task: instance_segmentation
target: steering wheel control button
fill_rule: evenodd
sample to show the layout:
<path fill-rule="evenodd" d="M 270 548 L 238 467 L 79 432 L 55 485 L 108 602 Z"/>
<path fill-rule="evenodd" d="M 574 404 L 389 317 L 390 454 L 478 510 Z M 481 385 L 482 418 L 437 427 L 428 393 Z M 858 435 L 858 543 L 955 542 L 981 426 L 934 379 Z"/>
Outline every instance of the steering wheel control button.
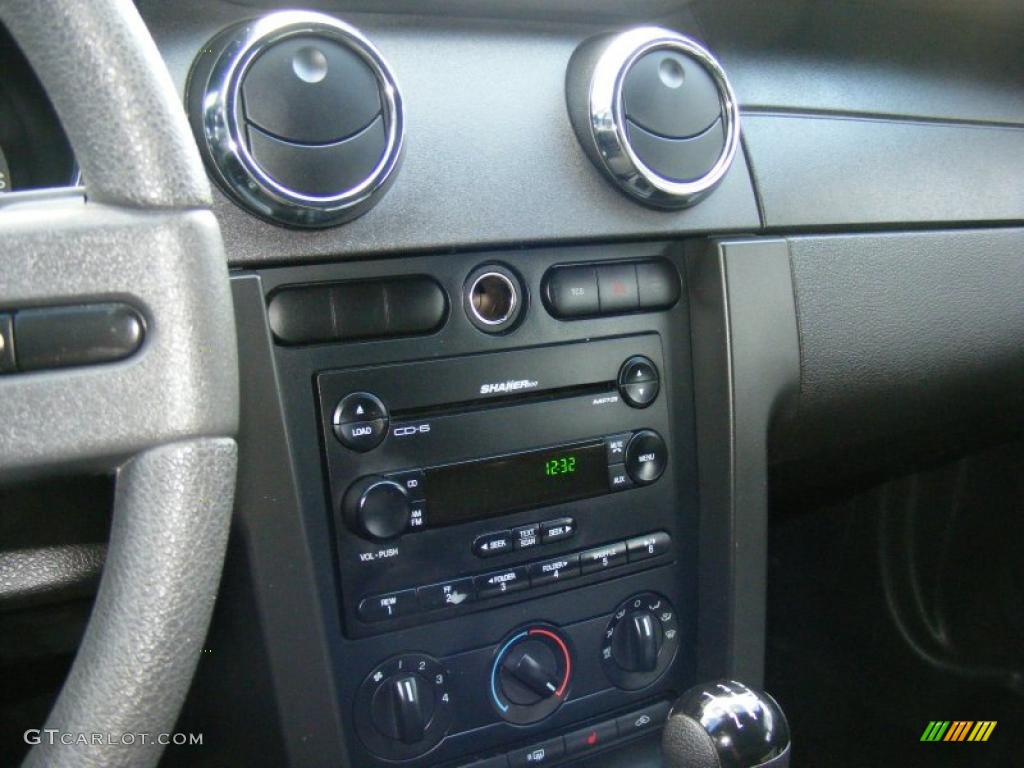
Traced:
<path fill-rule="evenodd" d="M 627 541 L 628 562 L 637 562 L 667 554 L 670 549 L 671 539 L 668 533 L 658 532 L 644 536 L 636 537 Z"/>
<path fill-rule="evenodd" d="M 585 551 L 580 554 L 582 573 L 586 575 L 627 564 L 627 550 L 624 542 L 617 542 Z"/>
<path fill-rule="evenodd" d="M 638 291 L 635 265 L 627 264 L 598 265 L 597 271 L 599 299 L 601 314 L 607 314 L 626 313 L 636 311 L 639 307 Z"/>
<path fill-rule="evenodd" d="M 664 441 L 658 433 L 651 430 L 645 430 L 635 433 L 627 447 L 625 464 L 627 471 L 636 485 L 646 485 L 654 482 L 660 478 L 667 465 L 667 448 Z"/>
<path fill-rule="evenodd" d="M 532 626 L 516 632 L 500 645 L 491 667 L 490 692 L 493 705 L 501 718 L 514 724 L 523 725 L 540 721 L 554 713 L 567 698 L 571 681 L 573 666 L 572 652 L 567 641 L 556 629 L 546 626 Z M 538 755 L 536 761 L 545 760 L 546 757 Z"/>
<path fill-rule="evenodd" d="M 355 715 L 358 734 L 368 749 L 376 755 L 390 761 L 408 760 L 426 753 L 445 737 L 453 720 L 453 697 L 450 687 L 448 670 L 437 660 L 424 654 L 408 653 L 393 658 L 377 666 L 364 680 L 355 696 Z"/>
<path fill-rule="evenodd" d="M 572 518 L 566 517 L 541 523 L 541 540 L 543 544 L 548 544 L 568 539 L 574 536 L 576 532 L 576 521 Z"/>
<path fill-rule="evenodd" d="M 473 602 L 475 598 L 475 590 L 472 578 L 464 578 L 438 584 L 421 587 L 417 590 L 420 607 L 426 611 L 448 608 L 455 608 Z"/>
<path fill-rule="evenodd" d="M 401 162 L 404 143 L 404 110 L 400 90 L 390 67 L 372 43 L 355 28 L 328 15 L 303 11 L 282 11 L 236 25 L 218 34 L 197 58 L 187 85 L 188 111 L 200 149 L 218 184 L 234 199 L 253 214 L 276 224 L 306 228 L 334 226 L 364 214 L 387 191 Z"/>
<path fill-rule="evenodd" d="M 104 303 L 19 310 L 14 316 L 14 336 L 17 340 L 17 364 L 20 371 L 30 371 L 109 363 L 130 357 L 141 347 L 145 333 L 145 326 L 141 316 L 133 307 L 122 303 Z"/>
<path fill-rule="evenodd" d="M 419 605 L 416 590 L 404 590 L 386 594 L 363 598 L 358 607 L 358 614 L 361 621 L 373 623 L 418 613 Z"/>
<path fill-rule="evenodd" d="M 511 568 L 504 570 L 475 577 L 475 584 L 478 597 L 482 599 L 497 597 L 510 593 L 527 589 L 529 585 L 529 576 L 527 566 Z"/>
<path fill-rule="evenodd" d="M 601 653 L 601 662 L 607 676 L 618 687 L 627 690 L 638 690 L 652 684 L 663 675 L 674 659 L 680 642 L 678 624 L 674 609 L 664 596 L 651 592 L 645 592 L 632 597 L 618 606 L 605 630 Z"/>
<path fill-rule="evenodd" d="M 534 563 L 529 566 L 531 585 L 537 587 L 578 577 L 580 573 L 580 562 L 579 555 L 568 555 L 562 557 Z"/>
<path fill-rule="evenodd" d="M 337 439 L 348 448 L 360 452 L 365 452 L 376 448 L 386 436 L 389 422 L 389 414 L 383 403 L 374 395 L 364 392 L 356 392 L 345 396 L 337 405 L 332 416 L 332 426 Z"/>
<path fill-rule="evenodd" d="M 585 317 L 599 314 L 601 310 L 598 291 L 597 271 L 593 265 L 554 267 L 548 273 L 544 282 L 544 299 L 549 311 L 553 316 L 561 318 Z"/>
<path fill-rule="evenodd" d="M 709 51 L 694 40 L 671 30 L 647 26 L 584 40 L 570 59 L 566 81 L 568 113 L 578 138 L 588 156 L 625 194 L 653 208 L 676 209 L 692 205 L 711 192 L 722 180 L 732 164 L 739 145 L 739 112 L 736 98 L 720 64 Z"/>
<path fill-rule="evenodd" d="M 650 405 L 657 397 L 660 387 L 660 375 L 654 363 L 646 357 L 638 356 L 626 361 L 620 369 L 618 376 L 618 385 L 620 394 L 628 405 L 637 408 L 644 408 Z"/>
<path fill-rule="evenodd" d="M 510 552 L 514 549 L 515 543 L 512 531 L 504 530 L 482 535 L 474 539 L 473 546 L 474 554 L 479 557 L 487 558 Z"/>
<path fill-rule="evenodd" d="M 549 765 L 555 762 L 565 754 L 564 739 L 560 736 L 533 745 L 529 747 L 513 751 L 508 754 L 509 768 L 531 768 L 535 766 Z"/>
<path fill-rule="evenodd" d="M 618 734 L 615 720 L 605 721 L 589 727 L 577 730 L 565 735 L 564 738 L 567 755 L 582 754 L 602 748 L 616 739 Z"/>

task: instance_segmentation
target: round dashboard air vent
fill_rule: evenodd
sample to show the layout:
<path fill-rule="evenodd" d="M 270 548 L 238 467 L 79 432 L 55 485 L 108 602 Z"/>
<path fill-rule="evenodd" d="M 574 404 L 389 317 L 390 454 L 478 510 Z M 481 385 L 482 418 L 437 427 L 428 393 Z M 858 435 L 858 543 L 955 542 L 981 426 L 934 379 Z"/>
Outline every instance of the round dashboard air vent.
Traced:
<path fill-rule="evenodd" d="M 379 52 L 358 30 L 332 17 L 312 12 L 279 12 L 226 29 L 199 54 L 190 76 L 188 91 L 189 111 L 199 144 L 216 180 L 231 196 L 256 215 L 276 223 L 304 227 L 323 227 L 342 223 L 366 212 L 392 182 L 401 159 L 404 135 L 403 107 L 395 77 Z"/>
<path fill-rule="evenodd" d="M 644 203 L 659 208 L 680 208 L 696 203 L 721 181 L 733 161 L 739 142 L 739 110 L 731 87 L 718 61 L 698 43 L 678 33 L 657 27 L 643 27 L 586 41 L 573 53 L 567 74 L 567 102 L 571 122 L 586 153 L 626 193 Z"/>

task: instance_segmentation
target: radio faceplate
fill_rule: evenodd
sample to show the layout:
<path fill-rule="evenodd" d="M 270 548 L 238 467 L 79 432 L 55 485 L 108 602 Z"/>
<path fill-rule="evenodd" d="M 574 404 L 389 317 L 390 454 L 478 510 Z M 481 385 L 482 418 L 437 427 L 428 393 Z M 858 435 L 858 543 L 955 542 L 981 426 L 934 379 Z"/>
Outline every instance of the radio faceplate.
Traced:
<path fill-rule="evenodd" d="M 320 373 L 316 378 L 334 521 L 346 634 L 360 637 L 487 609 L 601 581 L 673 561 L 678 520 L 671 500 L 677 497 L 671 458 L 674 451 L 667 397 L 657 398 L 644 409 L 628 405 L 619 394 L 617 383 L 624 362 L 643 355 L 659 370 L 665 369 L 659 335 L 647 334 L 505 352 Z M 406 532 L 391 539 L 375 540 L 342 513 L 354 484 L 371 477 L 415 483 L 414 518 Z M 340 401 L 354 392 L 372 393 L 388 410 L 388 429 L 378 447 L 363 452 L 345 447 L 335 435 L 334 413 Z M 633 436 L 650 441 L 652 435 L 663 440 L 660 456 L 646 448 L 640 455 L 664 468 L 633 485 L 612 451 L 625 453 Z M 649 554 L 639 541 L 657 534 L 658 546 Z"/>

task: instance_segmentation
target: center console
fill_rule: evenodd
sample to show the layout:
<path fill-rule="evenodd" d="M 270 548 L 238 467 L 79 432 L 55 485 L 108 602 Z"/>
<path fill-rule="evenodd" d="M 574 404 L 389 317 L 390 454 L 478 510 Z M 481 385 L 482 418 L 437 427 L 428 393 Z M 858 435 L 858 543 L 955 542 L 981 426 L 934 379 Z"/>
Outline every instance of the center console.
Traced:
<path fill-rule="evenodd" d="M 326 644 L 337 719 L 352 766 L 518 766 L 554 764 L 653 732 L 667 717 L 668 702 L 695 682 L 697 483 L 688 317 L 678 245 L 632 244 L 435 256 L 263 270 L 258 274 L 298 490 L 304 540 L 315 569 L 316 616 Z M 307 319 L 313 314 L 331 319 L 317 328 Z"/>

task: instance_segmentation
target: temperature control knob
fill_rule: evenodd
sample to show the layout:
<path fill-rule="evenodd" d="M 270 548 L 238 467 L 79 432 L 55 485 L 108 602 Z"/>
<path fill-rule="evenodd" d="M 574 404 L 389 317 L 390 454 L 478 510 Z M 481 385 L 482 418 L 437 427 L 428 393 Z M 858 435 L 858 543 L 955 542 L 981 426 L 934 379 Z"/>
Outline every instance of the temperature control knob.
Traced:
<path fill-rule="evenodd" d="M 428 751 L 443 739 L 452 721 L 452 698 L 448 686 L 448 672 L 439 661 L 423 654 L 411 653 L 392 658 L 376 667 L 364 681 L 356 695 L 356 724 L 361 739 L 372 752 L 385 759 L 394 760 L 410 759 Z"/>
<path fill-rule="evenodd" d="M 361 535 L 380 540 L 391 539 L 403 533 L 409 525 L 411 516 L 411 504 L 406 489 L 396 481 L 377 476 L 367 476 L 357 481 L 348 489 L 343 502 L 343 512 L 347 525 Z"/>
<path fill-rule="evenodd" d="M 545 626 L 533 626 L 514 633 L 499 649 L 492 666 L 491 683 L 492 699 L 501 717 L 510 722 L 521 725 L 536 722 L 552 714 L 566 698 L 572 673 L 572 656 L 567 642 L 555 629 Z"/>
<path fill-rule="evenodd" d="M 606 674 L 618 687 L 628 690 L 638 690 L 654 683 L 665 671 L 673 661 L 679 644 L 679 634 L 675 611 L 667 599 L 655 593 L 642 593 L 631 598 L 619 606 L 606 629 L 602 651 L 602 661 Z"/>

